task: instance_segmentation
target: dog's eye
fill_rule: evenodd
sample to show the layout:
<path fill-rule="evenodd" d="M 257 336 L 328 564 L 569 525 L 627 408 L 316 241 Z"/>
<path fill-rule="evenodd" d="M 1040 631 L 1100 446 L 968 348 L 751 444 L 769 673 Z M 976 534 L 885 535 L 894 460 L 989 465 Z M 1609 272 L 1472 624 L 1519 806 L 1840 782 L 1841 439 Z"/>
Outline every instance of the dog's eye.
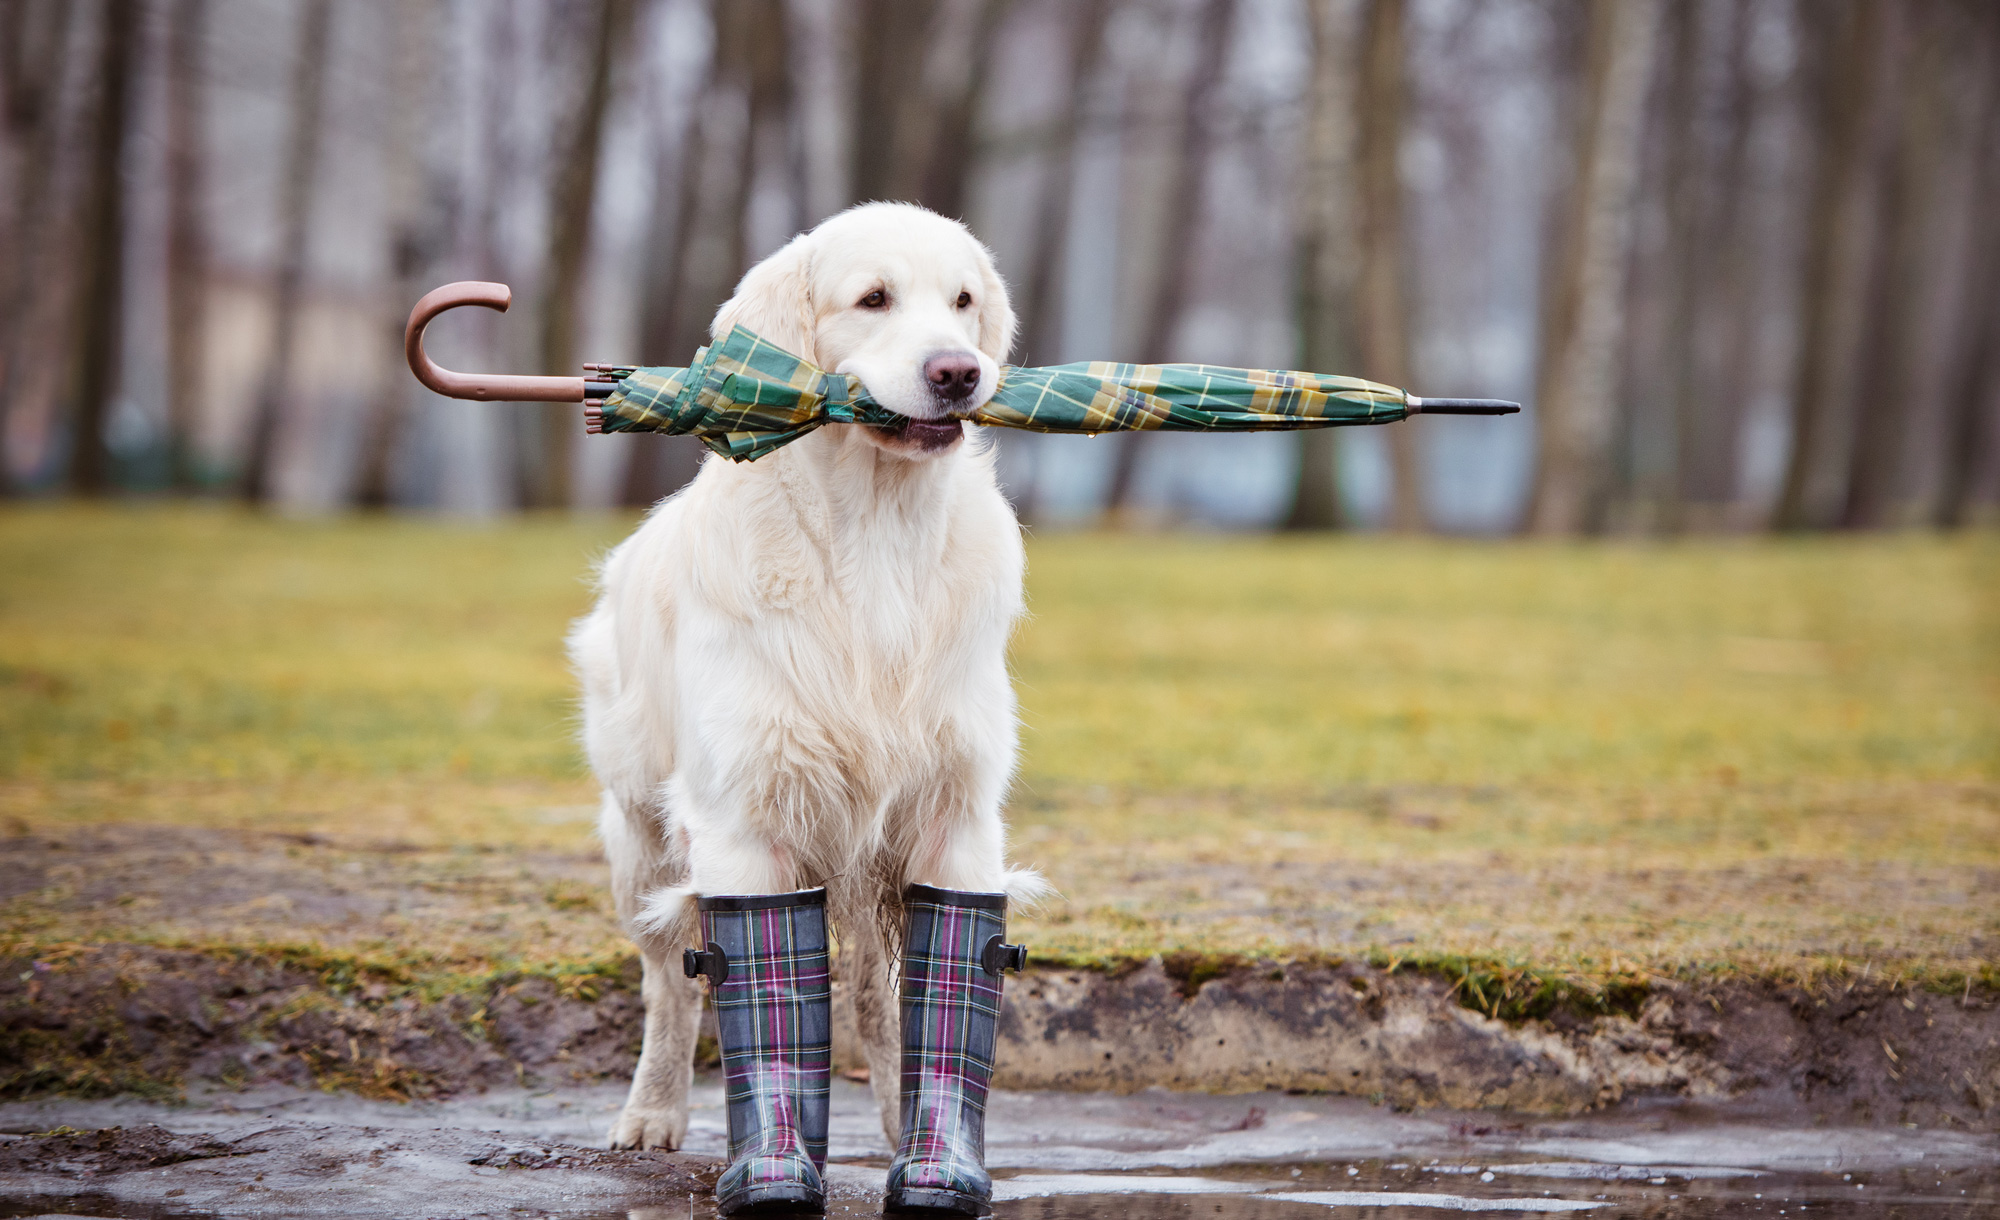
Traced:
<path fill-rule="evenodd" d="M 970 293 L 966 291 L 962 291 L 959 295 L 956 302 L 957 307 L 962 309 L 968 307 L 972 304 L 972 298 Z"/>
<path fill-rule="evenodd" d="M 865 295 L 858 303 L 861 308 L 880 309 L 887 305 L 888 299 L 884 290 L 878 288 Z"/>

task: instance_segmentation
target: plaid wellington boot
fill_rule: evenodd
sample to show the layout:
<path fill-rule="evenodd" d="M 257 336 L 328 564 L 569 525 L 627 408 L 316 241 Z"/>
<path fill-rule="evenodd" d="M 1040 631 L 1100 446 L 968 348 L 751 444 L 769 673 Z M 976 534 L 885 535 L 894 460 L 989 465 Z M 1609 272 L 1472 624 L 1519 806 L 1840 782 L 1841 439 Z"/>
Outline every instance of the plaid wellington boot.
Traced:
<path fill-rule="evenodd" d="M 720 1215 L 823 1213 L 829 1088 L 830 1032 L 828 940 L 824 888 L 784 894 L 704 897 L 698 901 L 705 950 L 686 950 L 683 967 L 689 977 L 706 976 L 717 1019 L 725 1079 L 730 1163 L 715 1186 Z"/>
<path fill-rule="evenodd" d="M 903 896 L 909 918 L 904 948 L 902 990 L 901 1140 L 888 1174 L 885 1211 L 926 1212 L 976 1216 L 989 1215 L 992 1184 L 984 1166 L 984 1107 L 992 1074 L 997 1020 L 1002 996 L 1001 971 L 1025 966 L 1025 948 L 1004 944 L 1006 895 L 957 891 L 912 884 Z"/>

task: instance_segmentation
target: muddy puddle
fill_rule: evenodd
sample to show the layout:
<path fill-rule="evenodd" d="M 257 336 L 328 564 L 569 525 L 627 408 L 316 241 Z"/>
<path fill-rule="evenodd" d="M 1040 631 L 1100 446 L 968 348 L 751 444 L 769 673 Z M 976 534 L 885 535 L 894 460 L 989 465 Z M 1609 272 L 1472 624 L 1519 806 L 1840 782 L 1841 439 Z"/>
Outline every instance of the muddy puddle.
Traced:
<path fill-rule="evenodd" d="M 1788 1123 L 1782 1111 L 1666 1105 L 1567 1119 L 1434 1111 L 1402 1113 L 1350 1099 L 1269 1094 L 1220 1096 L 1152 1092 L 1130 1095 L 1002 1092 L 991 1104 L 989 1161 L 996 1179 L 995 1216 L 1028 1220 L 1191 1218 L 1309 1220 L 1319 1216 L 1436 1217 L 1449 1212 L 1614 1217 L 1972 1217 L 2000 1213 L 2000 1138 L 1958 1131 Z M 725 1141 L 719 1088 L 711 1080 L 697 1090 L 686 1153 L 607 1152 L 601 1142 L 621 1098 L 615 1088 L 498 1091 L 439 1102 L 399 1104 L 295 1090 L 207 1094 L 177 1105 L 135 1101 L 13 1103 L 0 1109 L 0 1216 L 207 1217 L 561 1217 L 565 1220 L 671 1220 L 714 1216 L 708 1189 Z M 865 1087 L 837 1080 L 828 1182 L 831 1216 L 875 1216 L 888 1155 Z"/>

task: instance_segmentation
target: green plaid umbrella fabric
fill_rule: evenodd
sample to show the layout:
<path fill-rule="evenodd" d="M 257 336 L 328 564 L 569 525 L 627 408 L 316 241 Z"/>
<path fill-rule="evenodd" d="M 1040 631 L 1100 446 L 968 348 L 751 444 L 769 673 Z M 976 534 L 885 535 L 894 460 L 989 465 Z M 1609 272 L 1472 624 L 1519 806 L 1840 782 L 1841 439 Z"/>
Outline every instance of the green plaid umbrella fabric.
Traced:
<path fill-rule="evenodd" d="M 1396 422 L 1425 409 L 1500 414 L 1501 404 L 1418 399 L 1399 389 L 1351 377 L 1289 371 L 1243 369 L 1193 364 L 1143 365 L 1091 362 L 1047 367 L 1003 367 L 993 399 L 962 417 L 976 424 L 1044 432 L 1090 434 L 1118 431 L 1266 431 Z M 893 426 L 903 418 L 875 402 L 857 376 L 829 373 L 739 327 L 710 347 L 702 348 L 689 368 L 591 367 L 594 389 L 606 396 L 585 405 L 591 432 L 653 432 L 694 435 L 715 452 L 738 461 L 755 460 L 831 421 Z"/>

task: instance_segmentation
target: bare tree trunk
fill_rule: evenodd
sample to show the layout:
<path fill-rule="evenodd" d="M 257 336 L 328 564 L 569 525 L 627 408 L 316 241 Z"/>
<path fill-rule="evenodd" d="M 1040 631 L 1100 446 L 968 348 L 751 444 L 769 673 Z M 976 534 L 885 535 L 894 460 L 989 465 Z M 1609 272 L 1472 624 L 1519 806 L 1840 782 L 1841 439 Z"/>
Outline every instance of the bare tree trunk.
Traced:
<path fill-rule="evenodd" d="M 1968 524 L 1972 497 L 1981 464 L 2000 447 L 2000 421 L 1994 417 L 2000 402 L 2000 226 L 1989 213 L 1975 217 L 1968 230 L 1969 294 L 1963 333 L 1956 345 L 1946 384 L 1942 481 L 1930 513 L 1933 523 L 1940 529 L 1958 529 Z M 1978 4 L 1980 55 L 1985 97 L 1970 150 L 1979 159 L 1974 198 L 1977 206 L 2000 198 L 2000 84 L 1993 79 L 2000 70 L 2000 9 Z"/>
<path fill-rule="evenodd" d="M 1014 0 L 977 0 L 969 44 L 964 53 L 965 71 L 953 74 L 955 87 L 933 107 L 929 147 L 915 199 L 924 206 L 947 216 L 963 217 L 966 189 L 974 163 L 978 112 L 990 80 L 1000 24 L 1011 8 Z M 1100 0 L 1085 0 L 1087 7 Z"/>
<path fill-rule="evenodd" d="M 46 203 L 50 195 L 49 163 L 55 146 L 62 64 L 71 16 L 56 0 L 0 0 L 0 125 L 19 190 L 10 224 L 0 225 L 0 272 L 8 291 L 0 301 L 0 326 L 11 340 L 22 316 L 19 286 L 26 281 L 25 269 L 33 264 L 34 235 L 27 231 L 38 217 L 36 203 Z"/>
<path fill-rule="evenodd" d="M 1527 527 L 1544 536 L 1574 534 L 1593 525 L 1613 423 L 1616 370 L 1642 117 L 1654 58 L 1652 51 L 1658 20 L 1658 0 L 1589 0 L 1589 54 L 1584 119 L 1579 132 L 1576 185 L 1544 327 L 1537 383 L 1538 462 Z"/>
<path fill-rule="evenodd" d="M 73 445 L 69 469 L 70 487 L 81 495 L 101 495 L 110 489 L 111 458 L 104 433 L 112 398 L 119 390 L 123 338 L 125 215 L 121 167 L 129 124 L 129 91 L 140 16 L 135 0 L 105 0 L 98 75 L 99 101 L 89 184 L 84 204 L 82 298 L 72 360 Z"/>
<path fill-rule="evenodd" d="M 722 240 L 717 244 L 725 256 L 718 269 L 724 274 L 709 286 L 709 297 L 690 320 L 698 321 L 704 342 L 710 317 L 749 265 L 747 213 L 755 177 L 757 134 L 783 119 L 789 108 L 788 46 L 782 0 L 725 0 L 717 54 L 732 76 L 731 85 L 745 97 L 745 113 L 734 154 L 740 169 L 723 192 L 724 204 L 718 218 Z"/>
<path fill-rule="evenodd" d="M 306 0 L 300 14 L 294 69 L 291 123 L 281 197 L 279 262 L 273 311 L 273 337 L 263 375 L 242 485 L 243 498 L 253 503 L 267 503 L 275 491 L 277 443 L 295 348 L 309 256 L 310 222 L 321 132 L 331 13 L 331 0 Z"/>
<path fill-rule="evenodd" d="M 803 210 L 803 173 L 792 136 L 793 124 L 792 50 L 786 0 L 740 0 L 731 6 L 738 26 L 733 36 L 739 47 L 733 58 L 744 67 L 749 104 L 743 151 L 744 174 L 739 178 L 737 199 L 730 211 L 732 264 L 729 289 L 750 265 L 748 211 L 760 161 L 759 148 L 775 142 L 784 150 L 790 188 L 795 194 L 795 206 Z"/>
<path fill-rule="evenodd" d="M 702 176 L 689 168 L 702 163 L 700 110 L 715 69 L 712 55 L 702 80 L 691 92 L 689 106 L 675 141 L 660 140 L 656 153 L 654 204 L 646 244 L 647 274 L 641 304 L 639 360 L 648 364 L 677 364 L 692 359 L 693 349 L 678 350 L 678 314 L 684 302 L 690 247 L 696 226 Z M 627 443 L 631 450 L 620 489 L 619 504 L 643 508 L 680 488 L 697 473 L 703 450 L 694 438 L 635 433 Z"/>
<path fill-rule="evenodd" d="M 31 0 L 0 0 L 0 137 L 4 137 L 8 160 L 23 156 L 40 124 L 51 65 L 37 56 L 32 41 L 36 4 Z M 11 286 L 25 250 L 19 228 L 20 214 L 8 218 L 13 224 L 0 225 L 0 275 Z M 0 334 L 10 331 L 15 322 L 12 294 L 0 300 Z M 16 182 L 27 179 L 23 166 L 9 166 L 21 173 Z M 5 364 L 0 362 L 0 378 L 4 378 Z M 24 201 L 30 197 L 25 188 L 20 195 Z"/>
<path fill-rule="evenodd" d="M 1808 4 L 1799 10 L 1807 19 L 1836 24 L 1832 59 L 1821 66 L 1818 160 L 1807 232 L 1805 276 L 1801 294 L 1802 323 L 1794 374 L 1791 452 L 1773 526 L 1778 529 L 1801 529 L 1824 523 L 1828 499 L 1819 486 L 1836 455 L 1829 453 L 1851 393 L 1872 247 L 1877 127 L 1874 117 L 1892 65 L 1889 45 L 1898 7 L 1893 0 L 1857 0 L 1842 10 Z"/>
<path fill-rule="evenodd" d="M 1924 301 L 1931 278 L 1926 265 L 1934 196 L 1943 167 L 1943 117 L 1933 88 L 1950 30 L 1935 7 L 1913 8 L 1909 18 L 1925 22 L 1912 72 L 1894 68 L 1895 81 L 1882 93 L 1891 133 L 1888 163 L 1882 167 L 1884 187 L 1862 333 L 1869 338 L 1861 354 L 1854 440 L 1849 455 L 1845 499 L 1838 524 L 1845 529 L 1879 528 L 1885 524 L 1897 496 L 1906 453 L 1905 432 L 1915 412 L 1914 392 L 1923 337 Z"/>
<path fill-rule="evenodd" d="M 1359 123 L 1360 271 L 1358 306 L 1362 376 L 1403 387 L 1409 382 L 1408 322 L 1403 279 L 1402 195 L 1399 156 L 1407 98 L 1403 0 L 1370 0 L 1364 16 L 1362 62 L 1357 78 Z M 1394 481 L 1389 523 L 1392 529 L 1415 532 L 1427 528 L 1415 431 L 1400 426 L 1387 433 Z"/>
<path fill-rule="evenodd" d="M 683 161 L 705 171 L 684 184 L 682 254 L 672 313 L 672 327 L 663 347 L 670 362 L 678 362 L 706 342 L 711 317 L 745 268 L 744 213 L 753 168 L 751 158 L 755 128 L 749 40 L 752 35 L 741 6 L 732 0 L 715 0 L 716 39 L 711 80 L 699 97 L 695 129 L 689 134 L 695 149 Z"/>
<path fill-rule="evenodd" d="M 1236 15 L 1236 0 L 1205 0 L 1200 13 L 1196 59 L 1184 91 L 1180 128 L 1181 145 L 1167 189 L 1156 263 L 1158 278 L 1138 340 L 1139 361 L 1158 364 L 1170 360 L 1172 339 L 1189 301 L 1195 267 L 1195 247 L 1207 178 L 1215 144 L 1214 113 L 1229 62 Z M 1151 434 L 1136 432 L 1119 437 L 1107 500 L 1107 512 L 1116 517 L 1128 508 L 1140 459 Z"/>
<path fill-rule="evenodd" d="M 1022 361 L 1029 365 L 1049 364 L 1058 358 L 1062 320 L 1059 305 L 1062 268 L 1067 252 L 1078 143 L 1091 78 L 1102 57 L 1105 32 L 1114 10 L 1113 0 L 1084 0 L 1069 10 L 1071 17 L 1066 108 L 1053 134 L 1037 204 L 1037 217 L 1026 265 L 1021 306 Z"/>
<path fill-rule="evenodd" d="M 924 70 L 929 37 L 938 15 L 938 0 L 858 0 L 855 9 L 854 109 L 849 190 L 854 202 L 913 198 L 921 186 L 921 165 L 929 148 Z"/>
<path fill-rule="evenodd" d="M 990 77 L 999 27 L 1014 0 L 968 0 L 964 6 L 941 5 L 938 0 L 861 0 L 855 7 L 855 92 L 850 190 L 855 201 L 894 200 L 913 202 L 949 216 L 961 215 L 975 148 L 974 128 Z M 932 69 L 941 45 L 951 60 L 950 69 L 934 80 Z"/>
<path fill-rule="evenodd" d="M 1055 363 L 1060 357 L 1062 328 L 1066 324 L 1061 305 L 1064 266 L 1067 262 L 1079 141 L 1091 95 L 1091 82 L 1103 59 L 1106 30 L 1116 10 L 1116 0 L 1083 0 L 1067 9 L 1069 24 L 1066 103 L 1051 135 L 1036 203 L 1036 217 L 1019 299 L 1021 363 L 1032 366 Z M 1041 490 L 1038 464 L 1017 492 L 1015 507 L 1021 521 L 1031 523 L 1039 519 Z M 1040 439 L 1025 436 L 1000 439 L 1002 446 L 1040 446 Z M 1037 460 L 1043 451 L 1031 447 L 1030 452 Z"/>
<path fill-rule="evenodd" d="M 703 101 L 711 91 L 712 62 L 707 75 L 693 93 L 677 147 L 656 150 L 655 204 L 647 239 L 647 278 L 641 306 L 639 359 L 648 364 L 672 364 L 692 358 L 692 350 L 681 351 L 681 310 L 689 268 L 689 253 L 698 227 L 702 185 L 706 175 L 691 171 L 709 151 L 704 145 L 701 114 Z"/>
<path fill-rule="evenodd" d="M 593 0 L 589 35 L 591 48 L 582 100 L 573 125 L 563 132 L 555 159 L 558 167 L 552 190 L 550 236 L 541 312 L 540 360 L 545 374 L 566 375 L 579 371 L 576 337 L 581 285 L 591 238 L 604 123 L 615 74 L 628 46 L 634 0 Z M 533 475 L 523 498 L 531 507 L 568 507 L 572 498 L 572 458 L 582 419 L 569 404 L 538 404 L 540 452 L 527 468 Z"/>
<path fill-rule="evenodd" d="M 0 324 L 0 495 L 17 491 L 4 438 L 11 413 L 48 402 L 68 370 L 62 367 L 68 344 L 61 339 L 72 319 L 59 233 L 58 160 L 63 151 L 63 69 L 69 59 L 73 13 L 58 0 L 38 6 L 16 0 L 3 11 L 7 25 L 0 33 L 0 48 L 6 55 L 5 127 L 10 141 L 20 145 L 18 189 L 7 252 Z"/>
<path fill-rule="evenodd" d="M 1748 162 L 1752 129 L 1759 115 L 1749 55 L 1755 0 L 1732 0 L 1724 112 L 1727 132 L 1711 190 L 1714 202 L 1705 231 L 1691 254 L 1695 280 L 1694 313 L 1688 322 L 1688 366 L 1676 389 L 1677 466 L 1672 527 L 1687 526 L 1692 503 L 1723 504 L 1736 497 L 1738 455 L 1757 331 L 1754 297 L 1756 254 L 1748 195 Z"/>
<path fill-rule="evenodd" d="M 1666 144 L 1662 173 L 1668 232 L 1662 269 L 1666 279 L 1666 333 L 1650 378 L 1655 383 L 1635 395 L 1637 401 L 1664 405 L 1672 434 L 1667 459 L 1632 489 L 1644 510 L 1664 531 L 1677 532 L 1683 525 L 1681 490 L 1691 463 L 1698 380 L 1699 303 L 1709 267 L 1702 254 L 1713 238 L 1704 223 L 1708 193 L 1716 188 L 1703 163 L 1700 75 L 1702 5 L 1691 2 L 1668 6 L 1663 23 L 1667 77 L 1662 83 L 1661 112 L 1654 121 L 1665 126 Z"/>
<path fill-rule="evenodd" d="M 174 0 L 169 16 L 167 125 L 168 223 L 168 437 L 171 486 L 184 493 L 199 488 L 201 480 L 196 447 L 197 418 L 203 394 L 209 262 L 204 200 L 206 176 L 205 87 L 203 56 L 208 27 L 209 0 Z"/>
<path fill-rule="evenodd" d="M 1353 68 L 1353 32 L 1341 15 L 1348 6 L 1340 0 L 1308 0 L 1306 11 L 1312 48 L 1297 217 L 1295 285 L 1300 367 L 1310 371 L 1335 373 L 1351 366 L 1354 346 L 1355 238 L 1349 194 L 1355 171 L 1356 99 L 1348 84 Z M 1316 429 L 1298 432 L 1296 473 L 1291 507 L 1283 525 L 1290 530 L 1332 530 L 1342 524 L 1337 465 L 1337 430 Z"/>
<path fill-rule="evenodd" d="M 455 37 L 465 37 L 488 69 L 483 78 L 465 83 L 461 97 L 473 105 L 443 161 L 452 188 L 463 193 L 464 221 L 451 227 L 445 259 L 484 280 L 505 281 L 516 277 L 501 235 L 509 197 L 518 197 L 521 182 L 532 177 L 522 163 L 532 156 L 514 121 L 512 104 L 527 55 L 522 5 L 512 1 L 466 7 L 463 16 L 452 23 Z M 526 444 L 522 422 L 527 408 L 516 404 L 500 404 L 467 421 L 472 427 L 465 444 L 451 443 L 451 453 L 437 452 L 435 492 L 442 506 L 485 514 L 520 507 Z M 506 337 L 521 332 L 501 328 L 500 319 L 481 310 L 456 325 L 470 332 L 486 367 L 505 367 L 524 359 Z M 427 447 L 437 433 L 429 424 L 440 401 L 427 390 L 412 389 Z M 467 146 L 473 151 L 471 166 L 459 160 Z"/>
<path fill-rule="evenodd" d="M 424 126 L 432 119 L 428 90 L 436 59 L 435 13 L 427 0 L 395 0 L 388 28 L 393 42 L 385 51 L 389 81 L 383 166 L 391 276 L 380 319 L 393 350 L 399 350 L 410 306 L 427 290 L 448 239 L 449 217 L 442 216 L 444 187 L 436 181 L 424 151 Z M 365 417 L 354 495 L 358 507 L 381 510 L 392 503 L 395 456 L 402 443 L 415 384 L 398 370 L 380 385 Z"/>
<path fill-rule="evenodd" d="M 698 92 L 676 161 L 677 171 L 700 167 L 680 176 L 671 237 L 664 236 L 665 218 L 656 219 L 653 241 L 658 294 L 648 293 L 644 324 L 646 359 L 684 364 L 706 340 L 710 320 L 749 264 L 747 213 L 756 174 L 759 133 L 768 140 L 793 119 L 789 31 L 783 0 L 716 0 L 712 8 L 715 36 L 709 80 Z M 621 492 L 622 503 L 646 505 L 677 489 L 697 472 L 702 456 L 698 443 L 683 437 L 638 439 Z"/>

